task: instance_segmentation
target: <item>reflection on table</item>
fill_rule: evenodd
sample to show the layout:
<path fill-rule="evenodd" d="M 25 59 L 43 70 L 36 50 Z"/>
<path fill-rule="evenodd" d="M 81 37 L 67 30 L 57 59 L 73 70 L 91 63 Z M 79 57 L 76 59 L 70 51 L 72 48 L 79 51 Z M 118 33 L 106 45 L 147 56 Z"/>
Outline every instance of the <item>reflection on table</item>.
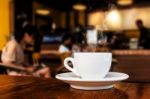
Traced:
<path fill-rule="evenodd" d="M 149 90 L 150 92 L 150 83 L 137 83 L 139 82 L 134 83 L 120 82 L 115 84 L 114 88 L 109 89 L 105 90 L 91 91 L 78 90 L 70 88 L 71 87 L 67 84 L 62 82 L 55 79 L 49 79 L 30 77 L 21 77 L 7 76 L 1 75 L 0 78 L 0 98 L 3 99 L 45 99 L 148 99 L 148 98 L 150 95 Z"/>

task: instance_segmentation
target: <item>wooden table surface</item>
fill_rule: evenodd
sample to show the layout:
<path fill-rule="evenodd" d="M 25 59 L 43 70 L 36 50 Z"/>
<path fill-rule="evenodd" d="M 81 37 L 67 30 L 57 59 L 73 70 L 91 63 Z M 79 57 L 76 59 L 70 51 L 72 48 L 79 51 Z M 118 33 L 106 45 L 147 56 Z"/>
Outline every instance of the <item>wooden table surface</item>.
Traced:
<path fill-rule="evenodd" d="M 105 90 L 92 91 L 88 91 L 73 89 L 67 84 L 55 79 L 49 79 L 30 77 L 19 77 L 3 75 L 0 75 L 0 99 L 150 99 L 149 97 L 150 95 L 150 84 L 148 83 L 134 83 L 120 82 L 115 85 L 114 88 L 109 89 Z"/>

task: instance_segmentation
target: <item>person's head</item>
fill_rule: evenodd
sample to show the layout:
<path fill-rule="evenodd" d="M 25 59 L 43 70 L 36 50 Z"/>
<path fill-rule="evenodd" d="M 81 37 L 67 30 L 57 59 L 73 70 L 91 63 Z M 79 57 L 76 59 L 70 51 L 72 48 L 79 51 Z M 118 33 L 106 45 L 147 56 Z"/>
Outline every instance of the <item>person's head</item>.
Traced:
<path fill-rule="evenodd" d="M 62 39 L 62 44 L 66 45 L 67 46 L 71 45 L 72 43 L 72 38 L 70 34 L 65 34 Z"/>
<path fill-rule="evenodd" d="M 137 21 L 136 19 L 136 24 L 139 29 L 143 27 L 143 23 L 142 20 L 138 19 Z"/>
<path fill-rule="evenodd" d="M 34 36 L 36 32 L 36 28 L 33 26 L 28 26 L 24 28 L 22 33 L 17 33 L 20 35 L 16 35 L 15 38 L 16 39 L 18 43 L 23 42 L 21 41 L 28 43 L 32 42 L 34 40 Z"/>

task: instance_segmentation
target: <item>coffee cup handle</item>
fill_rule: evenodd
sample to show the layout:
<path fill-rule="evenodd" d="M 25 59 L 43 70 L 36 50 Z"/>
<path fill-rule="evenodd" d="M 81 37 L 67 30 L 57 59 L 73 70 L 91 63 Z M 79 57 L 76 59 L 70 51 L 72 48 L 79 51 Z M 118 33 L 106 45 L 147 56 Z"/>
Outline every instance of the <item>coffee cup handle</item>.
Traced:
<path fill-rule="evenodd" d="M 72 64 L 74 68 L 74 59 L 71 57 L 67 57 L 66 59 L 65 57 L 64 64 L 65 68 L 66 68 L 74 73 L 75 75 L 80 76 L 73 68 L 68 65 L 69 60 Z"/>

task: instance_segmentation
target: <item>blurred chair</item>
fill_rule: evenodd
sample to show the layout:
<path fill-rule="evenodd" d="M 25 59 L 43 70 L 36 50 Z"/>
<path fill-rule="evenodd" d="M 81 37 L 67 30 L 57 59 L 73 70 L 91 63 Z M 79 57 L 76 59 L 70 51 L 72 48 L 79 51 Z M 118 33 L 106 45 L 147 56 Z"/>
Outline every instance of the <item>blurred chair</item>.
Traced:
<path fill-rule="evenodd" d="M 61 64 L 56 70 L 56 74 L 60 72 L 64 72 L 68 71 L 64 66 L 63 62 L 64 64 L 64 59 L 71 56 L 71 54 L 67 52 L 63 53 L 60 53 Z"/>
<path fill-rule="evenodd" d="M 39 53 L 33 53 L 32 57 L 33 61 L 33 65 L 39 65 L 39 61 L 41 57 L 41 54 Z"/>

